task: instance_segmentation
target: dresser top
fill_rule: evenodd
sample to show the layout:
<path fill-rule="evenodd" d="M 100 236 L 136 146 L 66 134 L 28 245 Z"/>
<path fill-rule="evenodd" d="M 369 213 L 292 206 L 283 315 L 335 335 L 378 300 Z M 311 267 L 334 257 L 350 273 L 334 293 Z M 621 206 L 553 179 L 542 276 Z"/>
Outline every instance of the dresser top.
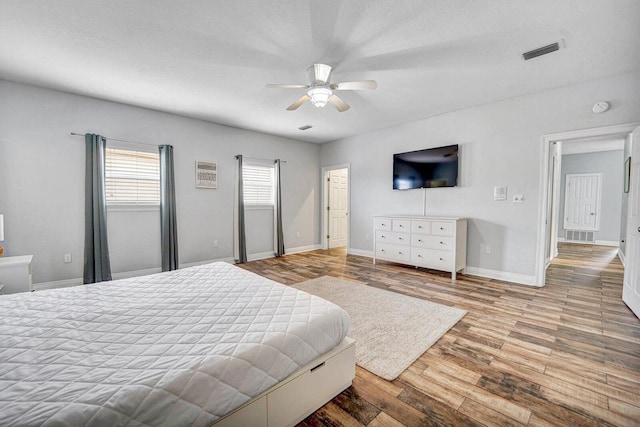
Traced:
<path fill-rule="evenodd" d="M 0 267 L 6 267 L 30 264 L 34 255 L 24 255 L 22 256 L 16 256 L 0 257 Z"/>
<path fill-rule="evenodd" d="M 407 215 L 387 215 L 377 214 L 372 216 L 375 218 L 380 218 L 403 219 L 426 220 L 447 220 L 451 221 L 466 220 L 467 218 L 456 217 L 436 216 L 429 216 Z"/>

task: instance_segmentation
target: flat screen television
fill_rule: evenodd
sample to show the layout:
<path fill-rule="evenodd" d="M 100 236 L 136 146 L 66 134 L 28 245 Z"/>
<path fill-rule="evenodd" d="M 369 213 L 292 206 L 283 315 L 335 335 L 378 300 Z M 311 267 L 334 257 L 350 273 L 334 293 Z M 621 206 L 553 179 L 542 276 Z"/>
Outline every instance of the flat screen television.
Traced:
<path fill-rule="evenodd" d="M 402 153 L 394 154 L 393 159 L 393 189 L 404 190 L 422 188 L 449 187 L 453 187 L 457 186 L 458 180 L 458 145 L 452 145 Z"/>

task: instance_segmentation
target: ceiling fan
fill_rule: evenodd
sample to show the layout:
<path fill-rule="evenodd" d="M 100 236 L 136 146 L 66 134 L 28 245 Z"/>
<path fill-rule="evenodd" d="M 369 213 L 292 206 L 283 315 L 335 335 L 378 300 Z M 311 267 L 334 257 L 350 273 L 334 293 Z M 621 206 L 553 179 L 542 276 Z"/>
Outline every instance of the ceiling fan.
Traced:
<path fill-rule="evenodd" d="M 311 83 L 309 85 L 299 84 L 267 84 L 266 88 L 308 89 L 305 94 L 288 107 L 287 110 L 291 111 L 295 110 L 309 99 L 315 107 L 322 108 L 328 103 L 332 104 L 339 112 L 344 112 L 351 107 L 335 94 L 334 91 L 345 90 L 374 90 L 377 86 L 376 81 L 372 80 L 357 81 L 353 82 L 330 83 L 330 76 L 332 69 L 331 65 L 321 64 L 314 64 L 307 69 Z"/>

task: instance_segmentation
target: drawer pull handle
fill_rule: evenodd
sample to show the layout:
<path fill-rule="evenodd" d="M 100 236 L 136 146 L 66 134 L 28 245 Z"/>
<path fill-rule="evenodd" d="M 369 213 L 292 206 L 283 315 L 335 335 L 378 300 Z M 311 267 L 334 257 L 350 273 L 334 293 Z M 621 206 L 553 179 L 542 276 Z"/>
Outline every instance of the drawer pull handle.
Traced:
<path fill-rule="evenodd" d="M 381 239 L 382 237 L 383 239 L 387 237 L 385 235 L 381 235 Z"/>
<path fill-rule="evenodd" d="M 398 227 L 403 228 L 403 225 L 401 224 L 398 225 L 400 226 Z"/>
<path fill-rule="evenodd" d="M 383 226 L 383 227 L 387 225 L 384 223 L 382 223 L 381 226 Z"/>
<path fill-rule="evenodd" d="M 418 242 L 422 242 L 422 239 L 418 239 Z"/>
<path fill-rule="evenodd" d="M 314 367 L 310 369 L 310 372 L 312 372 L 324 366 L 326 362 L 323 362 Z"/>
<path fill-rule="evenodd" d="M 419 229 L 423 228 L 420 224 L 418 227 Z"/>
<path fill-rule="evenodd" d="M 442 258 L 438 258 L 441 260 L 439 261 L 444 261 L 444 259 Z"/>
<path fill-rule="evenodd" d="M 440 241 L 440 244 L 444 245 L 444 242 Z"/>
<path fill-rule="evenodd" d="M 420 254 L 417 255 L 419 256 L 417 257 L 422 258 L 422 255 Z"/>
<path fill-rule="evenodd" d="M 380 249 L 381 252 L 385 252 L 385 249 Z"/>
<path fill-rule="evenodd" d="M 444 227 L 440 227 L 440 230 L 444 230 Z"/>
<path fill-rule="evenodd" d="M 403 240 L 403 238 L 401 237 L 397 238 L 400 240 Z"/>

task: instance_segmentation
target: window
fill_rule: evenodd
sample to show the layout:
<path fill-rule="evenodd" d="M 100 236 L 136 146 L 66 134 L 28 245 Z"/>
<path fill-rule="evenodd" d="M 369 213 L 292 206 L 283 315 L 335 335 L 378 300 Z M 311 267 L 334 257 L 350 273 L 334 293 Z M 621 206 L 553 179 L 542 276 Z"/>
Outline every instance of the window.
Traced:
<path fill-rule="evenodd" d="M 106 183 L 106 200 L 108 205 L 116 205 L 147 206 L 159 205 L 160 199 L 159 153 L 136 151 L 111 147 L 106 147 L 105 173 Z"/>
<path fill-rule="evenodd" d="M 274 167 L 265 165 L 246 164 L 242 166 L 243 174 L 243 193 L 245 205 L 268 205 L 273 206 L 274 202 Z"/>

